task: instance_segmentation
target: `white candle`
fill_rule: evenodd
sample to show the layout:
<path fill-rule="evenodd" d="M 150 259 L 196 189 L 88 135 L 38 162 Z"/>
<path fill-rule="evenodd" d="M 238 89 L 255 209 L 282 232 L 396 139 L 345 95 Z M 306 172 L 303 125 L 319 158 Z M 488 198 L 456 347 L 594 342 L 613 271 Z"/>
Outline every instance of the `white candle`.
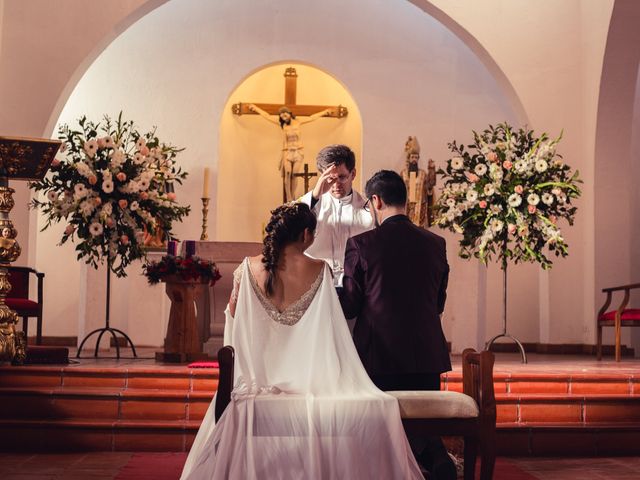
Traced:
<path fill-rule="evenodd" d="M 205 167 L 204 169 L 203 188 L 202 194 L 202 198 L 209 198 L 209 185 L 210 171 L 209 167 Z"/>

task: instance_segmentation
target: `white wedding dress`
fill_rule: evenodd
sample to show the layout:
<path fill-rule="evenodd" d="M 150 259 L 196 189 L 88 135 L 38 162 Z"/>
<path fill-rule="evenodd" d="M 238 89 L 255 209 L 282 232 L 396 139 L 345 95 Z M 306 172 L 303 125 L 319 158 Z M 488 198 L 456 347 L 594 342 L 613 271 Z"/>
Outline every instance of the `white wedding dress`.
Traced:
<path fill-rule="evenodd" d="M 326 265 L 314 284 L 304 296 L 280 314 L 260 290 L 245 259 L 240 268 L 241 275 L 235 318 L 226 310 L 225 344 L 234 346 L 236 354 L 234 388 L 231 401 L 216 425 L 214 418 L 215 397 L 208 410 L 189 454 L 181 478 L 202 480 L 219 479 L 350 479 L 423 479 L 420 470 L 412 454 L 403 429 L 396 399 L 378 390 L 369 378 L 360 361 L 352 340 L 334 287 L 331 272 Z"/>

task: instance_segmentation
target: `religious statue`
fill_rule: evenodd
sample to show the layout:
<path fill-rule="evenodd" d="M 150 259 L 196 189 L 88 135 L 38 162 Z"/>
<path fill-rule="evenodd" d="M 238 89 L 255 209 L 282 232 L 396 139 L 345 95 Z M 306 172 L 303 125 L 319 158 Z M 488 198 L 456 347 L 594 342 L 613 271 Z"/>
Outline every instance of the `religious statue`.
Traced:
<path fill-rule="evenodd" d="M 283 179 L 284 199 L 285 203 L 291 201 L 297 198 L 296 193 L 297 179 L 301 170 L 304 157 L 304 149 L 301 137 L 300 126 L 313 121 L 324 116 L 328 116 L 331 112 L 331 109 L 326 109 L 311 115 L 304 119 L 298 120 L 291 110 L 285 106 L 281 107 L 278 112 L 278 119 L 273 118 L 270 114 L 254 104 L 249 104 L 249 110 L 258 114 L 267 120 L 281 127 L 283 134 L 283 142 L 279 166 L 279 170 Z"/>
<path fill-rule="evenodd" d="M 435 163 L 429 158 L 427 171 L 420 169 L 418 163 L 420 156 L 420 146 L 415 136 L 409 136 L 405 144 L 404 150 L 406 165 L 401 174 L 407 188 L 407 215 L 415 225 L 426 228 L 432 224 L 433 218 L 433 209 L 435 198 L 434 188 L 436 183 Z"/>

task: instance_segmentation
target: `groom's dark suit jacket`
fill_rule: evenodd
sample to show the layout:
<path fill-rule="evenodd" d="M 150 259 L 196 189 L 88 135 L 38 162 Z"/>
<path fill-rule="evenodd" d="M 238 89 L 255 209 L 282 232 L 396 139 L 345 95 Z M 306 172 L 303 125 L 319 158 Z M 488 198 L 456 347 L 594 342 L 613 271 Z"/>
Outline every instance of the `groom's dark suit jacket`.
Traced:
<path fill-rule="evenodd" d="M 439 316 L 444 308 L 449 269 L 447 261 L 445 240 L 439 236 L 416 226 L 404 214 L 387 218 L 379 227 L 349 239 L 346 247 L 343 288 L 339 295 L 346 318 L 357 318 L 354 329 L 354 341 L 360 357 L 369 375 L 436 374 L 451 370 L 450 359 Z"/>

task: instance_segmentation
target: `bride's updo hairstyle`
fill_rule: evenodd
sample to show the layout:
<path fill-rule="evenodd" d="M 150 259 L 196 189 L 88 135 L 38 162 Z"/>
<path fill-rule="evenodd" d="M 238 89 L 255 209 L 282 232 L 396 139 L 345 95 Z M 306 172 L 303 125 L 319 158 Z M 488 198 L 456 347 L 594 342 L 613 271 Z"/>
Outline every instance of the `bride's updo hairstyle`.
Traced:
<path fill-rule="evenodd" d="M 299 241 L 305 229 L 309 229 L 313 233 L 315 230 L 317 221 L 315 216 L 310 210 L 309 206 L 303 203 L 295 202 L 282 205 L 271 211 L 272 216 L 265 229 L 266 234 L 263 243 L 263 255 L 262 262 L 267 273 L 267 277 L 264 287 L 267 296 L 273 296 L 276 272 L 280 258 L 281 252 L 286 245 Z"/>

